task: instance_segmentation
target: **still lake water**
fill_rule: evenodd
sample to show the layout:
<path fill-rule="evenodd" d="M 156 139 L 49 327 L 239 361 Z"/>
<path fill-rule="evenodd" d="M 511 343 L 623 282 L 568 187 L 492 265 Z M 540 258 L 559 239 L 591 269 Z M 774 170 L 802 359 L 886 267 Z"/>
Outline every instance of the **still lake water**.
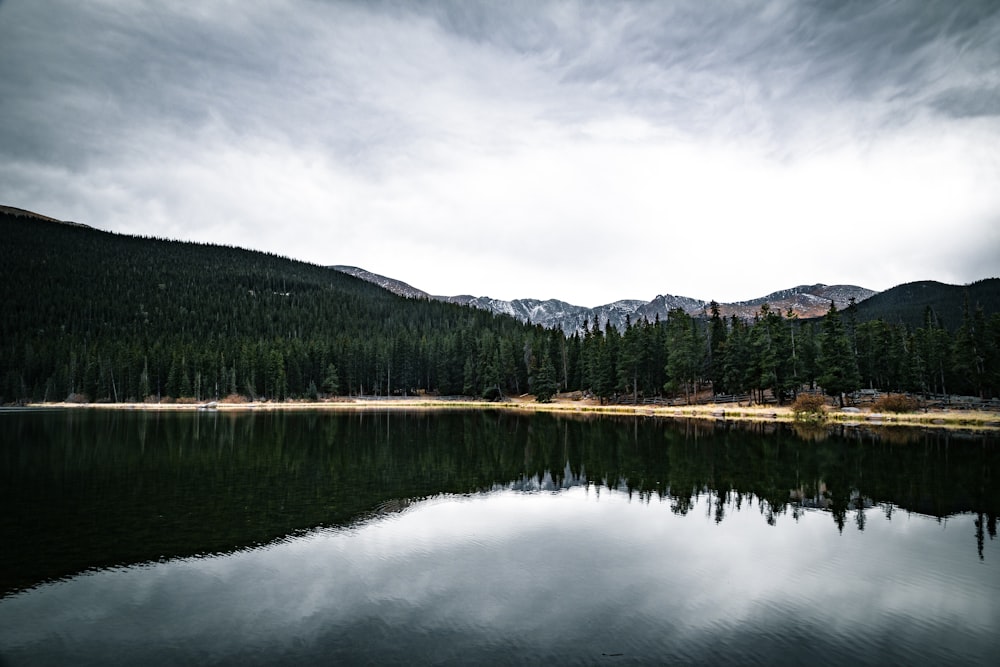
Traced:
<path fill-rule="evenodd" d="M 992 436 L 910 430 L 808 429 L 620 418 L 577 419 L 491 412 L 383 413 L 162 413 L 55 410 L 0 413 L 0 665 L 219 664 L 769 664 L 995 664 L 1000 652 L 1000 554 L 995 537 L 1000 497 L 1000 440 Z"/>

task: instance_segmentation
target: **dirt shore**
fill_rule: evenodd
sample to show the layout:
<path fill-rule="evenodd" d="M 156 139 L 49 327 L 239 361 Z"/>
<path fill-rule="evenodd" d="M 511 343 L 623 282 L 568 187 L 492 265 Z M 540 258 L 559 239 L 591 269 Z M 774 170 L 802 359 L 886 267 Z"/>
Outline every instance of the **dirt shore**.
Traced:
<path fill-rule="evenodd" d="M 600 405 L 596 400 L 558 397 L 550 403 L 537 403 L 532 396 L 520 396 L 497 402 L 460 399 L 441 399 L 425 397 L 380 399 L 365 397 L 313 402 L 300 401 L 270 402 L 132 403 L 49 403 L 29 404 L 29 408 L 51 408 L 174 411 L 209 410 L 227 411 L 316 410 L 347 411 L 370 410 L 447 410 L 472 409 L 583 414 L 631 415 L 672 419 L 695 419 L 760 422 L 794 422 L 795 418 L 790 407 L 722 405 L 707 404 L 684 406 L 633 405 Z M 1000 430 L 1000 411 L 933 410 L 902 414 L 879 413 L 866 410 L 839 409 L 831 407 L 826 414 L 825 423 L 990 430 Z"/>

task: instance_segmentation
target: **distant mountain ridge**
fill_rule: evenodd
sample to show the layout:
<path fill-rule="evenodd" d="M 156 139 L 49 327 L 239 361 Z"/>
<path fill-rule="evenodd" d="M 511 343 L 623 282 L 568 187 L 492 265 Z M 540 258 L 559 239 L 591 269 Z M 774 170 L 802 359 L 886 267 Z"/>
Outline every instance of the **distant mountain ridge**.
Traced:
<path fill-rule="evenodd" d="M 636 321 L 643 318 L 651 322 L 657 318 L 664 319 L 670 310 L 679 308 L 692 315 L 699 316 L 708 314 L 711 302 L 688 297 L 666 294 L 660 295 L 648 302 L 640 300 L 621 300 L 592 308 L 574 305 L 557 299 L 541 300 L 528 298 L 509 301 L 468 295 L 446 296 L 431 295 L 402 281 L 373 273 L 357 267 L 338 265 L 331 268 L 376 284 L 401 296 L 439 300 L 512 316 L 522 321 L 559 328 L 568 333 L 581 330 L 585 325 L 593 327 L 595 321 L 602 330 L 609 321 L 617 329 L 623 329 L 627 320 Z M 765 302 L 772 308 L 785 312 L 790 310 L 801 318 L 819 317 L 828 311 L 831 300 L 840 309 L 845 308 L 852 298 L 858 303 L 878 293 L 872 290 L 852 285 L 833 285 L 816 284 L 796 286 L 747 301 L 720 304 L 720 312 L 725 318 L 734 315 L 744 318 L 751 318 Z"/>
<path fill-rule="evenodd" d="M 964 285 L 951 285 L 934 281 L 919 281 L 898 285 L 881 293 L 853 285 L 802 285 L 782 290 L 751 300 L 719 304 L 722 316 L 753 317 L 765 302 L 774 310 L 790 311 L 801 318 L 820 317 L 828 310 L 831 300 L 840 309 L 846 308 L 852 298 L 858 303 L 857 318 L 861 321 L 877 319 L 919 327 L 924 325 L 928 308 L 935 322 L 953 331 L 961 324 L 966 300 L 972 316 L 980 306 L 987 316 L 1000 311 L 1000 278 L 991 277 Z M 508 315 L 524 322 L 559 328 L 568 333 L 596 323 L 602 328 L 609 322 L 620 330 L 628 317 L 632 320 L 664 318 L 671 309 L 679 308 L 695 316 L 707 316 L 710 302 L 683 296 L 659 295 L 651 301 L 621 300 L 593 308 L 574 305 L 560 300 L 517 299 L 510 301 L 468 295 L 435 296 L 401 281 L 376 274 L 357 267 L 341 266 L 327 267 L 382 288 L 391 293 L 410 298 L 420 298 L 471 306 L 481 310 Z M 12 206 L 0 205 L 0 215 L 50 222 L 72 227 L 94 229 L 88 225 L 54 218 Z"/>
<path fill-rule="evenodd" d="M 85 224 L 69 221 L 61 220 L 42 215 L 34 212 L 12 206 L 0 205 L 0 213 L 11 215 L 15 217 L 21 217 L 65 224 L 81 227 L 90 228 L 90 226 Z"/>
<path fill-rule="evenodd" d="M 357 267 L 351 266 L 340 265 L 329 267 L 341 272 L 377 285 L 395 294 L 409 298 L 436 298 L 423 291 L 413 287 L 407 283 L 376 274 Z"/>

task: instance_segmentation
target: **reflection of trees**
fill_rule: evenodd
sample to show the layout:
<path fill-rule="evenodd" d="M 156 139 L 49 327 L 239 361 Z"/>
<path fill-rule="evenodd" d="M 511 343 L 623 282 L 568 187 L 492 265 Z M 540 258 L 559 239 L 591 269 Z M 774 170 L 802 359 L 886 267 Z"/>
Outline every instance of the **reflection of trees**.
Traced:
<path fill-rule="evenodd" d="M 985 559 L 983 554 L 985 538 L 983 529 L 985 525 L 988 534 L 991 540 L 996 538 L 997 531 L 996 526 L 996 514 L 991 514 L 984 516 L 983 512 L 979 512 L 974 523 L 976 529 L 977 549 L 980 560 Z"/>
<path fill-rule="evenodd" d="M 248 547 L 318 526 L 343 525 L 411 499 L 446 493 L 462 494 L 497 488 L 556 489 L 583 483 L 614 488 L 642 499 L 660 498 L 677 514 L 688 514 L 704 494 L 714 522 L 755 502 L 768 524 L 810 509 L 827 510 L 841 531 L 852 515 L 858 529 L 865 529 L 865 509 L 881 505 L 890 518 L 895 507 L 940 517 L 975 511 L 977 544 L 995 538 L 1000 491 L 992 481 L 1000 458 L 1000 445 L 995 438 L 916 430 L 880 431 L 835 426 L 803 440 L 794 429 L 775 424 L 738 425 L 697 421 L 666 422 L 647 418 L 571 418 L 502 412 L 376 413 L 194 413 L 172 414 L 83 411 L 3 417 L 0 429 L 0 500 L 10 511 L 0 521 L 0 542 L 20 546 L 0 551 L 0 591 L 92 567 Z"/>

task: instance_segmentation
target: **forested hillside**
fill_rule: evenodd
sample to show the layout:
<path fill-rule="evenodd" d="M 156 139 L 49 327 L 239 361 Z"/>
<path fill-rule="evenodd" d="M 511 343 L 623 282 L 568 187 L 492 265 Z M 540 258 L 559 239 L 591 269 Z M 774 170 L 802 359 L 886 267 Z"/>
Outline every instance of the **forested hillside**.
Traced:
<path fill-rule="evenodd" d="M 974 305 L 980 306 L 988 313 L 1000 312 L 1000 278 L 991 278 L 974 282 L 966 286 L 950 285 L 934 281 L 920 281 L 899 285 L 862 301 L 858 305 L 858 318 L 865 321 L 879 319 L 893 323 L 903 323 L 912 328 L 922 327 L 926 322 L 927 308 L 947 329 L 954 330 L 962 325 L 965 299 Z"/>
<path fill-rule="evenodd" d="M 435 301 L 405 299 L 340 272 L 272 255 L 233 248 L 126 236 L 0 212 L 0 292 L 4 311 L 0 331 L 0 401 L 63 400 L 71 396 L 94 401 L 118 401 L 189 397 L 198 400 L 240 394 L 253 398 L 281 399 L 329 394 L 390 394 L 426 389 L 452 394 L 485 392 L 477 370 L 484 350 L 505 350 L 518 361 L 548 334 L 509 318 Z M 527 383 L 525 364 L 519 362 L 506 379 L 515 388 Z"/>
<path fill-rule="evenodd" d="M 929 393 L 958 393 L 990 397 L 1000 395 L 1000 315 L 993 297 L 997 281 L 983 281 L 923 304 L 919 322 L 867 301 L 840 311 L 832 304 L 825 318 L 804 321 L 763 304 L 753 318 L 724 317 L 715 303 L 708 319 L 696 318 L 676 307 L 662 319 L 628 321 L 623 331 L 593 323 L 567 338 L 560 330 L 526 325 L 513 318 L 435 300 L 405 298 L 336 270 L 242 249 L 117 235 L 74 225 L 0 212 L 0 291 L 4 316 L 0 322 L 0 402 L 83 400 L 99 402 L 166 400 L 206 401 L 230 396 L 276 400 L 344 395 L 408 395 L 419 392 L 495 398 L 531 392 L 544 401 L 560 390 L 586 391 L 606 401 L 669 396 L 692 400 L 699 391 L 789 399 L 804 388 L 821 388 L 833 397 L 862 388 Z M 956 309 L 959 314 L 950 325 L 938 313 Z M 918 301 L 902 294 L 908 313 Z"/>

